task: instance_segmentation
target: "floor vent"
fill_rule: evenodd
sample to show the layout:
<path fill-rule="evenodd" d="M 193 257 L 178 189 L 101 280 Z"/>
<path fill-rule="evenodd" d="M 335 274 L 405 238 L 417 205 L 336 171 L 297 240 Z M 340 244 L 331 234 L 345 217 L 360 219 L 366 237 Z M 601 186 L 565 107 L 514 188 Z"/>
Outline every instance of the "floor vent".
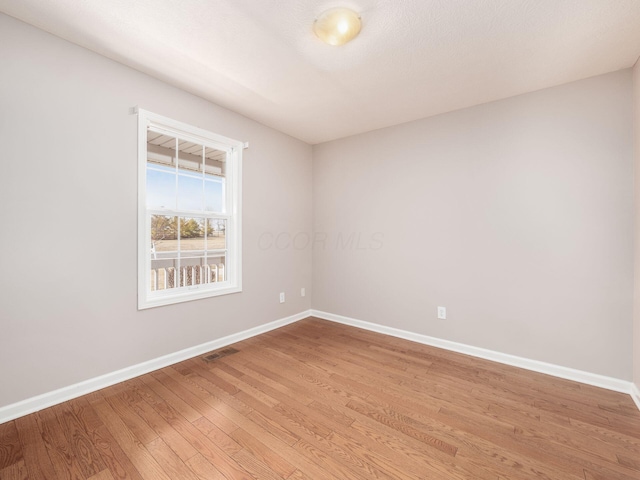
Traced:
<path fill-rule="evenodd" d="M 203 361 L 210 362 L 221 358 L 238 352 L 239 350 L 229 347 L 231 348 L 227 348 L 210 353 L 202 357 Z"/>

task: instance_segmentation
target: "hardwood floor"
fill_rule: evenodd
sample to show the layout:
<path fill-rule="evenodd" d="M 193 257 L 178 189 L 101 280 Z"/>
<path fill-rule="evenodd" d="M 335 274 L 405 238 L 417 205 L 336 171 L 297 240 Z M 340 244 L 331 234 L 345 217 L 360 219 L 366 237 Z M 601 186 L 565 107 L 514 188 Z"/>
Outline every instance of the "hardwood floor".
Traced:
<path fill-rule="evenodd" d="M 476 479 L 480 480 L 537 479 L 623 480 L 640 478 L 640 413 L 628 396 L 312 318 L 234 345 L 239 351 L 208 363 L 198 357 L 39 412 L 0 426 L 0 479 L 80 479 L 103 480 L 128 479 L 292 479 Z"/>

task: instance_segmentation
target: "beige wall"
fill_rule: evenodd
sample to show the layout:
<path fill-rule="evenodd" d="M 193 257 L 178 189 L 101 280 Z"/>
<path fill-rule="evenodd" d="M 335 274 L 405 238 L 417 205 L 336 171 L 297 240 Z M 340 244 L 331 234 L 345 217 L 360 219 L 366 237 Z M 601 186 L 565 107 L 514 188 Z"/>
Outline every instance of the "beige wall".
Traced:
<path fill-rule="evenodd" d="M 0 265 L 0 407 L 20 400 L 307 310 L 310 297 L 300 298 L 300 287 L 311 288 L 311 249 L 277 250 L 260 247 L 259 240 L 264 231 L 311 231 L 311 147 L 299 141 L 55 37 L 0 14 L 0 143 L 1 147 L 0 200 Z M 244 156 L 244 289 L 242 293 L 142 311 L 136 309 L 136 234 L 137 216 L 136 117 L 128 112 L 135 105 L 251 144 Z M 287 292 L 287 303 L 278 303 L 278 292 Z"/>
<path fill-rule="evenodd" d="M 314 226 L 317 239 L 313 259 L 313 308 L 327 312 L 625 380 L 632 379 L 633 193 L 631 70 L 626 70 L 316 146 L 313 160 Z M 436 306 L 447 306 L 448 320 L 436 319 Z"/>
<path fill-rule="evenodd" d="M 633 69 L 633 95 L 634 117 L 634 145 L 635 185 L 635 226 L 634 245 L 635 249 L 634 262 L 635 267 L 634 310 L 633 343 L 633 380 L 636 386 L 640 389 L 640 59 Z"/>

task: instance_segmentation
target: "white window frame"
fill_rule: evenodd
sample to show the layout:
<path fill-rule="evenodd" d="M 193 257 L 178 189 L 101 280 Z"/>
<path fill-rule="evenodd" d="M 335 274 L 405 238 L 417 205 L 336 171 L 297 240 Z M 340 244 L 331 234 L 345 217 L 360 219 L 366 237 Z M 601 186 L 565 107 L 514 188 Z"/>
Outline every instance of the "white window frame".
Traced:
<path fill-rule="evenodd" d="M 242 220 L 241 216 L 242 180 L 242 152 L 246 144 L 136 107 L 138 118 L 138 310 L 240 292 L 242 291 Z M 152 292 L 151 287 L 151 221 L 151 210 L 147 208 L 146 176 L 147 168 L 147 131 L 149 127 L 180 139 L 195 142 L 227 153 L 226 162 L 224 199 L 226 210 L 223 215 L 215 215 L 226 220 L 226 249 L 224 281 L 180 287 Z M 197 216 L 199 212 L 175 210 L 167 210 L 167 215 L 178 216 Z"/>

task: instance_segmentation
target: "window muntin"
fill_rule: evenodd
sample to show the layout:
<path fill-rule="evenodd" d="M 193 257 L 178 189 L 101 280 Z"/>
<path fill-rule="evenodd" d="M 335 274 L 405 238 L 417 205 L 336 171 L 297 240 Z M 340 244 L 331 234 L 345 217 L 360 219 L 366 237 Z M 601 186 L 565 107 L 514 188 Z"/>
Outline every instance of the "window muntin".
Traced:
<path fill-rule="evenodd" d="M 139 190 L 139 309 L 241 291 L 241 252 L 240 185 L 242 143 L 140 110 L 139 115 Z"/>

